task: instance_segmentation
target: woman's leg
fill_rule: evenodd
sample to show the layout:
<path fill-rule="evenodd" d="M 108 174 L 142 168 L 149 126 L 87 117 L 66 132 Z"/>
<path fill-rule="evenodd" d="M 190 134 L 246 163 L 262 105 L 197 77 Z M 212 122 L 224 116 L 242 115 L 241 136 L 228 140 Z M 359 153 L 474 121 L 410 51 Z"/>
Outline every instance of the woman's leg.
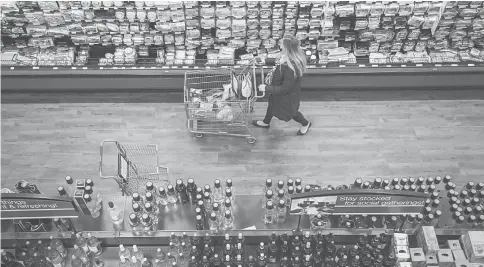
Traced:
<path fill-rule="evenodd" d="M 298 111 L 296 115 L 295 115 L 293 119 L 297 122 L 301 124 L 303 125 L 301 126 L 308 126 L 309 122 L 309 121 L 306 120 L 302 113 Z"/>
<path fill-rule="evenodd" d="M 270 101 L 271 103 L 270 99 L 269 102 L 266 113 L 265 117 L 262 121 L 260 120 L 254 121 L 251 123 L 255 126 L 266 128 L 269 128 L 271 120 L 272 120 L 273 115 L 271 110 L 271 106 Z"/>
<path fill-rule="evenodd" d="M 301 124 L 302 126 L 300 130 L 298 131 L 297 135 L 304 135 L 308 132 L 310 127 L 311 127 L 311 123 L 307 120 L 304 117 L 302 113 L 298 111 L 296 115 L 293 119 L 297 122 Z"/>
<path fill-rule="evenodd" d="M 272 120 L 273 116 L 271 109 L 271 105 L 269 101 L 269 103 L 266 111 L 266 113 L 265 117 L 262 122 L 267 125 L 270 124 L 271 120 Z"/>

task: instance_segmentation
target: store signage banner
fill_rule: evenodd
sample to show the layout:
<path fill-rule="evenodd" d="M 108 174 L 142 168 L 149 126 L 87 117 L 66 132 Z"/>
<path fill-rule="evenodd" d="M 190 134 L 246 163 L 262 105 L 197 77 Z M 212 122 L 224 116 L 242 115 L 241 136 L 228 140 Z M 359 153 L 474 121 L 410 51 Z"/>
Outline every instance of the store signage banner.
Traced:
<path fill-rule="evenodd" d="M 325 191 L 301 194 L 292 197 L 291 212 L 292 215 L 315 215 L 319 213 L 326 213 L 334 215 L 358 214 L 388 215 L 393 214 L 417 214 L 421 212 L 424 206 L 426 195 L 422 193 L 397 191 L 393 192 L 384 190 L 377 190 L 373 192 L 369 190 L 347 190 L 339 190 L 337 191 Z"/>
<path fill-rule="evenodd" d="M 34 194 L 1 194 L 1 219 L 35 219 L 56 218 L 56 217 L 63 218 L 74 218 L 78 217 L 78 211 L 72 199 L 65 197 L 51 197 Z"/>

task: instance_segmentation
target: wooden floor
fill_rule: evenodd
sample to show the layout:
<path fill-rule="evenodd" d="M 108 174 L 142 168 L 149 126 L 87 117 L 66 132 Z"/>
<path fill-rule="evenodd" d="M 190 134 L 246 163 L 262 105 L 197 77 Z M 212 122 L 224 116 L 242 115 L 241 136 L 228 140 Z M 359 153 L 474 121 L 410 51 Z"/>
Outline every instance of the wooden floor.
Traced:
<path fill-rule="evenodd" d="M 265 178 L 270 177 L 276 180 L 291 177 L 301 177 L 303 182 L 336 185 L 350 183 L 357 177 L 372 179 L 376 177 L 452 175 L 459 186 L 469 180 L 484 181 L 484 100 L 420 100 L 340 101 L 304 101 L 300 109 L 313 123 L 310 133 L 303 137 L 294 135 L 299 127 L 295 122 L 285 123 L 274 120 L 270 130 L 252 129 L 259 142 L 254 145 L 247 144 L 244 138 L 222 137 L 205 137 L 197 140 L 186 129 L 185 112 L 182 103 L 98 103 L 79 101 L 51 101 L 55 103 L 6 103 L 2 95 L 1 187 L 11 187 L 17 180 L 24 179 L 38 184 L 42 192 L 53 193 L 67 174 L 77 178 L 91 178 L 104 193 L 114 194 L 117 185 L 111 180 L 99 180 L 99 145 L 103 139 L 113 139 L 123 143 L 148 144 L 159 144 L 160 164 L 169 167 L 169 180 L 194 178 L 199 184 L 212 183 L 215 178 L 233 178 L 238 193 L 259 193 Z M 266 103 L 257 103 L 254 117 L 261 117 L 265 111 Z"/>

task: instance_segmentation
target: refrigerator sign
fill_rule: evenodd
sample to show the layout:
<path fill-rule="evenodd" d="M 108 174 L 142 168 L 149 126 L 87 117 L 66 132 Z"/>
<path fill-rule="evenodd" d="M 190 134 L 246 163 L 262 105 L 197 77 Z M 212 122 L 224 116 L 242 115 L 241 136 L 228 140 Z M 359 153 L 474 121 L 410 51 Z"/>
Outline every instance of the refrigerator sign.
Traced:
<path fill-rule="evenodd" d="M 1 219 L 42 219 L 59 217 L 60 218 L 74 218 L 78 217 L 78 211 L 72 199 L 65 197 L 49 197 L 32 194 L 2 194 L 1 199 Z"/>
<path fill-rule="evenodd" d="M 422 211 L 426 197 L 425 193 L 395 191 L 379 190 L 363 190 L 353 189 L 351 190 L 324 191 L 299 194 L 292 197 L 291 210 L 291 215 L 315 215 L 319 213 L 325 213 L 333 215 L 342 215 L 351 214 L 355 215 L 362 214 L 382 215 L 401 214 L 417 214 Z"/>

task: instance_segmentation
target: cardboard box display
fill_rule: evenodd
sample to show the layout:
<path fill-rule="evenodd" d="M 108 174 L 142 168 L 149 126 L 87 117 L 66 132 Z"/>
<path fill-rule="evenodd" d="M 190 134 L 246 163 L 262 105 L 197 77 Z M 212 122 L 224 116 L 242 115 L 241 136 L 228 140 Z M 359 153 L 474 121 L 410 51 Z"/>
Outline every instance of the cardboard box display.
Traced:
<path fill-rule="evenodd" d="M 471 263 L 470 263 L 467 261 L 455 261 L 454 264 L 455 267 L 470 267 L 472 266 Z"/>
<path fill-rule="evenodd" d="M 395 249 L 395 257 L 397 260 L 397 262 L 408 262 L 411 260 L 409 248 L 406 246 L 396 246 Z"/>
<path fill-rule="evenodd" d="M 417 240 L 419 246 L 421 246 L 426 254 L 436 254 L 440 248 L 438 242 L 436 234 L 434 227 L 430 226 L 423 226 L 418 229 Z"/>
<path fill-rule="evenodd" d="M 412 265 L 415 267 L 425 267 L 426 265 L 426 259 L 425 254 L 422 248 L 410 248 L 410 253 Z"/>
<path fill-rule="evenodd" d="M 454 258 L 452 252 L 452 250 L 448 249 L 442 249 L 438 251 L 437 256 L 439 267 L 454 267 Z"/>
<path fill-rule="evenodd" d="M 461 249 L 459 250 L 452 250 L 453 256 L 455 261 L 465 262 L 466 260 L 468 263 L 468 260 L 463 250 Z"/>
<path fill-rule="evenodd" d="M 460 244 L 460 241 L 458 240 L 449 240 L 446 242 L 446 246 L 448 249 L 455 250 L 462 250 L 462 248 Z"/>
<path fill-rule="evenodd" d="M 427 254 L 426 257 L 426 265 L 427 267 L 432 266 L 439 266 L 438 264 L 437 255 L 435 254 Z"/>
<path fill-rule="evenodd" d="M 408 246 L 408 236 L 407 234 L 399 233 L 394 233 L 393 238 L 395 247 L 396 246 Z"/>

